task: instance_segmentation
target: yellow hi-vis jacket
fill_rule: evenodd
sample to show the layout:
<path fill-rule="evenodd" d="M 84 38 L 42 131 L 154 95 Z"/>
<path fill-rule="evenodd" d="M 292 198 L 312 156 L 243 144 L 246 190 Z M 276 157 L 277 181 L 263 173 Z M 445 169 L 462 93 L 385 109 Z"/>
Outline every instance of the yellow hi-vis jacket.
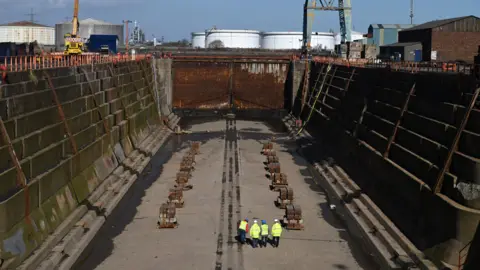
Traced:
<path fill-rule="evenodd" d="M 250 234 L 251 238 L 256 239 L 258 239 L 260 236 L 260 227 L 259 225 L 255 223 L 255 225 L 254 223 L 250 229 Z"/>
<path fill-rule="evenodd" d="M 262 224 L 261 227 L 261 235 L 264 236 L 268 236 L 269 234 L 269 229 L 267 224 Z"/>
<path fill-rule="evenodd" d="M 280 224 L 278 223 L 276 223 L 272 225 L 272 236 L 275 237 L 280 237 L 282 233 L 282 228 Z"/>
<path fill-rule="evenodd" d="M 243 220 L 240 222 L 239 229 L 246 231 L 246 228 L 248 223 L 244 220 Z"/>

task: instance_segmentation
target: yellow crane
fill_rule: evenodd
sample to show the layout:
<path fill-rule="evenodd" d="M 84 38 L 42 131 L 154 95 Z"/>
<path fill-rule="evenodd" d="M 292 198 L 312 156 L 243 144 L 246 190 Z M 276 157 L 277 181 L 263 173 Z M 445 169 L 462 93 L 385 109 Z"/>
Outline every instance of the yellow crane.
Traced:
<path fill-rule="evenodd" d="M 78 18 L 79 6 L 79 0 L 74 0 L 74 9 L 72 23 L 72 33 L 68 33 L 64 35 L 65 41 L 65 49 L 64 54 L 67 55 L 81 55 L 84 50 L 84 44 L 81 38 L 77 36 L 79 29 L 79 22 Z"/>

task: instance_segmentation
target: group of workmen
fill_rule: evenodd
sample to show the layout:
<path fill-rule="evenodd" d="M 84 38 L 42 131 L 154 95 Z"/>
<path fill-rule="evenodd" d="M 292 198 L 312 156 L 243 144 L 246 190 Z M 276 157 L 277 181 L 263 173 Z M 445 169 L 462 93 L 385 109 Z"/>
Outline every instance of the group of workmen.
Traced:
<path fill-rule="evenodd" d="M 249 220 L 250 219 L 246 218 L 240 222 L 238 228 L 238 239 L 241 244 L 246 244 L 246 234 L 249 233 L 251 239 L 252 247 L 255 248 L 259 245 L 261 247 L 267 247 L 267 243 L 270 235 L 269 231 L 269 227 L 265 219 L 261 221 L 261 227 L 258 223 L 258 219 L 254 219 L 253 224 L 249 229 Z M 273 247 L 278 247 L 280 239 L 282 232 L 282 227 L 278 219 L 274 219 L 274 223 L 271 228 L 272 243 L 271 243 Z"/>

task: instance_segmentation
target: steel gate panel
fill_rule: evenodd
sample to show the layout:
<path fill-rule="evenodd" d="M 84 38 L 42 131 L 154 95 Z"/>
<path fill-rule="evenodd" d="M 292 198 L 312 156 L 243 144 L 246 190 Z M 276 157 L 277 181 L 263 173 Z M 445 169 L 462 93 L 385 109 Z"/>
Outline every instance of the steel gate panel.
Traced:
<path fill-rule="evenodd" d="M 200 62 L 191 61 L 187 62 L 173 62 L 173 107 L 183 109 L 222 109 L 230 107 L 230 95 L 229 91 L 230 79 L 230 68 L 229 63 L 223 62 Z"/>
<path fill-rule="evenodd" d="M 288 63 L 252 62 L 246 62 L 244 63 L 234 63 L 233 72 L 233 90 L 232 88 L 233 101 L 236 108 L 245 109 L 284 109 L 285 85 L 288 69 Z"/>

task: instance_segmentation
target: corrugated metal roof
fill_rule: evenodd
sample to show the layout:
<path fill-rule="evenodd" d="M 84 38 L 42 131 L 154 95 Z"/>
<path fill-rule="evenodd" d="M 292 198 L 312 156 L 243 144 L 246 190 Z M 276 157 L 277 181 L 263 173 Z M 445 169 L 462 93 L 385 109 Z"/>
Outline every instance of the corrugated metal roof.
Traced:
<path fill-rule="evenodd" d="M 50 26 L 45 25 L 29 22 L 31 21 L 20 21 L 16 22 L 13 22 L 5 24 L 0 24 L 0 26 L 25 26 L 42 27 L 52 27 Z"/>
<path fill-rule="evenodd" d="M 370 25 L 374 28 L 387 29 L 405 29 L 410 28 L 415 26 L 415 24 L 372 24 Z"/>
<path fill-rule="evenodd" d="M 451 23 L 457 21 L 462 20 L 467 18 L 472 17 L 479 19 L 478 17 L 471 15 L 467 16 L 453 18 L 440 20 L 436 20 L 432 21 L 422 24 L 416 26 L 408 29 L 402 30 L 404 31 L 421 30 L 426 29 L 430 29 L 434 28 Z"/>
<path fill-rule="evenodd" d="M 407 47 L 409 46 L 421 44 L 421 42 L 406 42 L 402 43 L 398 42 L 398 43 L 389 44 L 380 46 L 381 47 Z"/>

